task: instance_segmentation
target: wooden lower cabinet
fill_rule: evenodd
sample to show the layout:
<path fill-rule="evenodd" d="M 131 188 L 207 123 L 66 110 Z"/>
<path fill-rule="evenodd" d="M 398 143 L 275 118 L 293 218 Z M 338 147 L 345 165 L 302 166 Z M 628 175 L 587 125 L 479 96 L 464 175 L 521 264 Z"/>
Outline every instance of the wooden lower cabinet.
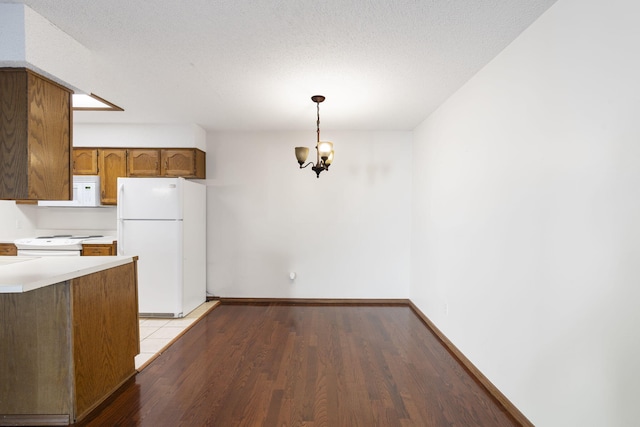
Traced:
<path fill-rule="evenodd" d="M 17 248 L 14 244 L 10 243 L 0 243 L 0 256 L 16 256 L 17 254 Z"/>
<path fill-rule="evenodd" d="M 139 339 L 136 261 L 127 264 L 23 293 L 0 293 L 0 386 L 0 425 L 64 425 L 73 423 L 83 418 L 135 374 L 135 357 L 139 352 Z"/>
<path fill-rule="evenodd" d="M 81 256 L 113 256 L 117 255 L 117 242 L 114 242 L 110 244 L 83 244 Z"/>

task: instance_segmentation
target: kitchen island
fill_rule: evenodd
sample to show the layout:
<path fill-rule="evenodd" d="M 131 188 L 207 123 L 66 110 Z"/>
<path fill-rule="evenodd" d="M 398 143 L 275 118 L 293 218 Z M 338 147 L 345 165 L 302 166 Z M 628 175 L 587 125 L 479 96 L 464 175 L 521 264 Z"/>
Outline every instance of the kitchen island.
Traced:
<path fill-rule="evenodd" d="M 81 419 L 135 374 L 135 357 L 139 352 L 139 339 L 137 285 L 137 257 L 110 256 L 98 257 L 17 257 L 0 258 L 0 425 L 66 425 Z"/>

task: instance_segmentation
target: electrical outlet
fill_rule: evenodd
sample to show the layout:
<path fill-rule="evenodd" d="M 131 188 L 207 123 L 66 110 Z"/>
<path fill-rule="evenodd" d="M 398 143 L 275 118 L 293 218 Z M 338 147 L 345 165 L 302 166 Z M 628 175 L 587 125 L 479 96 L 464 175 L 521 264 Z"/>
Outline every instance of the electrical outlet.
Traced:
<path fill-rule="evenodd" d="M 444 306 L 444 314 L 447 315 L 449 314 L 449 308 L 448 303 L 445 303 Z"/>

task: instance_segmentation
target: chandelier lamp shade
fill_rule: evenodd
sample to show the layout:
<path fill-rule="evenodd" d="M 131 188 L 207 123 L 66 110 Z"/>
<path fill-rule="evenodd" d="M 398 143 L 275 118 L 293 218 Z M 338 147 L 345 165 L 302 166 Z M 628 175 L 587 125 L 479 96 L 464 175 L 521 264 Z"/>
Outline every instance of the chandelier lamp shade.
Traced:
<path fill-rule="evenodd" d="M 320 103 L 324 101 L 325 97 L 321 95 L 315 95 L 310 98 L 317 106 L 317 131 L 316 152 L 317 156 L 315 165 L 313 162 L 305 163 L 309 154 L 309 148 L 305 147 L 295 147 L 295 154 L 301 169 L 305 168 L 310 165 L 313 167 L 311 168 L 316 174 L 318 179 L 322 171 L 328 171 L 334 157 L 333 143 L 328 141 L 320 141 L 320 124 L 319 107 Z"/>

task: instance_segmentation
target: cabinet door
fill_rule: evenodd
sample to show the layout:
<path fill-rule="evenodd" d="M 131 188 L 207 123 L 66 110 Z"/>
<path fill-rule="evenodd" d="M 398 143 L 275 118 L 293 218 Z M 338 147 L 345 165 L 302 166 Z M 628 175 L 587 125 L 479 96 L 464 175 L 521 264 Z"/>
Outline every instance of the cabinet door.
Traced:
<path fill-rule="evenodd" d="M 111 244 L 82 244 L 82 256 L 111 256 L 116 255 L 115 243 Z"/>
<path fill-rule="evenodd" d="M 72 324 L 71 337 L 68 342 L 72 349 L 72 377 L 75 402 L 75 419 L 82 418 L 110 395 L 125 381 L 135 375 L 135 357 L 140 351 L 140 345 L 138 315 L 138 304 L 136 292 L 136 267 L 134 262 L 76 278 L 70 280 Z M 37 379 L 48 385 L 44 380 L 38 377 Z"/>
<path fill-rule="evenodd" d="M 0 68 L 0 149 L 0 158 L 2 165 L 0 172 L 0 199 L 21 200 L 70 200 L 72 196 L 71 174 L 71 91 L 37 74 L 23 68 Z"/>
<path fill-rule="evenodd" d="M 161 176 L 193 178 L 204 178 L 204 154 L 201 150 L 185 148 L 186 149 L 176 148 L 171 149 L 161 149 Z"/>
<path fill-rule="evenodd" d="M 160 150 L 156 149 L 128 149 L 128 176 L 131 177 L 150 177 L 148 176 L 156 177 L 160 175 Z"/>
<path fill-rule="evenodd" d="M 72 190 L 71 149 L 71 91 L 33 73 L 29 73 L 29 162 L 30 199 L 47 200 L 71 200 L 73 195 Z"/>
<path fill-rule="evenodd" d="M 14 244 L 10 243 L 0 243 L 0 256 L 16 256 L 17 254 L 17 248 Z"/>
<path fill-rule="evenodd" d="M 101 193 L 101 203 L 107 205 L 117 205 L 117 177 L 126 177 L 127 167 L 127 149 L 102 149 L 99 153 L 99 169 Z"/>
<path fill-rule="evenodd" d="M 94 148 L 73 148 L 73 175 L 98 175 L 98 150 Z"/>

